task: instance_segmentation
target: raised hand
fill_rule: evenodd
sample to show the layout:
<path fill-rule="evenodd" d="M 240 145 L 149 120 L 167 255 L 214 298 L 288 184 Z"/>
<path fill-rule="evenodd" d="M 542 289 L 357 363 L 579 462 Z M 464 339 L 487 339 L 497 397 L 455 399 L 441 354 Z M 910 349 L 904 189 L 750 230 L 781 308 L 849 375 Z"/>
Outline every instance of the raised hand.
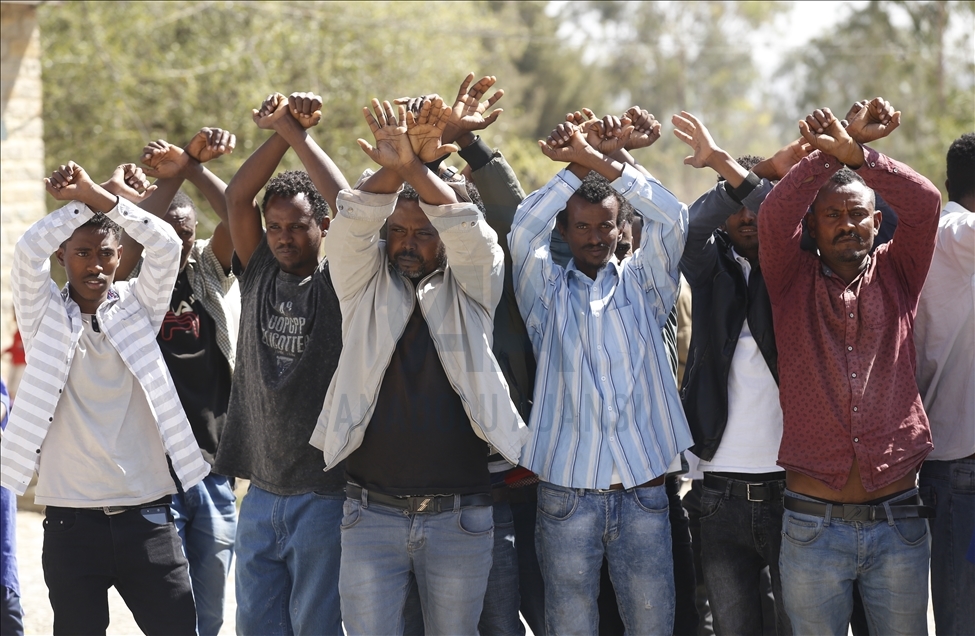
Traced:
<path fill-rule="evenodd" d="M 159 140 L 148 143 L 144 148 L 140 160 L 145 167 L 145 174 L 155 178 L 171 178 L 179 176 L 185 168 L 189 165 L 190 157 L 182 148 L 169 143 L 164 140 Z"/>
<path fill-rule="evenodd" d="M 848 123 L 846 127 L 847 133 L 858 143 L 865 144 L 887 136 L 900 125 L 901 111 L 895 111 L 888 101 L 881 97 L 877 97 L 867 102 L 863 101 L 855 103 L 847 115 Z"/>
<path fill-rule="evenodd" d="M 288 98 L 288 107 L 292 117 L 300 123 L 306 129 L 314 126 L 318 124 L 322 117 L 322 100 L 321 96 L 311 93 L 296 92 L 291 94 Z"/>
<path fill-rule="evenodd" d="M 219 128 L 204 127 L 195 135 L 183 149 L 191 157 L 200 163 L 204 163 L 223 155 L 232 153 L 236 144 L 236 136 L 227 131 Z"/>
<path fill-rule="evenodd" d="M 425 164 L 434 161 L 445 155 L 460 150 L 456 144 L 443 144 L 442 139 L 444 131 L 451 114 L 450 108 L 444 104 L 442 98 L 435 96 L 431 99 L 424 99 L 417 114 L 412 111 L 406 111 L 406 121 L 409 140 L 413 151 Z"/>
<path fill-rule="evenodd" d="M 410 142 L 406 120 L 406 107 L 398 104 L 396 113 L 388 101 L 380 102 L 375 98 L 371 100 L 372 112 L 369 107 L 363 107 L 363 113 L 367 123 L 375 138 L 375 146 L 370 145 L 366 140 L 359 138 L 357 142 L 366 154 L 379 165 L 397 171 L 417 159 Z"/>
<path fill-rule="evenodd" d="M 95 185 L 84 169 L 73 161 L 70 161 L 66 164 L 62 164 L 52 173 L 51 177 L 44 179 L 45 187 L 48 193 L 57 200 L 64 201 L 82 201 L 93 189 Z"/>
<path fill-rule="evenodd" d="M 591 147 L 584 136 L 580 128 L 576 124 L 567 121 L 558 125 L 550 134 L 547 140 L 538 140 L 539 147 L 545 155 L 554 161 L 570 163 L 584 163 L 588 157 L 586 152 L 591 152 Z"/>
<path fill-rule="evenodd" d="M 863 162 L 863 151 L 858 144 L 841 125 L 839 121 L 828 108 L 822 108 L 814 111 L 803 120 L 799 120 L 799 129 L 802 136 L 813 148 L 835 157 L 841 162 L 853 168 L 859 167 Z"/>
<path fill-rule="evenodd" d="M 493 124 L 504 110 L 498 108 L 485 117 L 484 115 L 504 94 L 504 90 L 497 90 L 485 101 L 481 101 L 484 96 L 495 84 L 497 80 L 495 76 L 484 76 L 471 86 L 473 80 L 475 76 L 473 72 L 468 74 L 461 84 L 455 101 L 450 111 L 450 115 L 444 138 L 452 142 L 465 133 L 484 129 Z"/>
<path fill-rule="evenodd" d="M 623 118 L 627 119 L 633 124 L 633 130 L 628 139 L 624 147 L 627 151 L 650 146 L 661 137 L 661 125 L 652 114 L 638 106 L 633 106 L 624 113 Z"/>
<path fill-rule="evenodd" d="M 708 166 L 708 162 L 714 154 L 720 151 L 707 129 L 701 121 L 693 115 L 685 111 L 681 111 L 680 115 L 674 115 L 671 120 L 675 127 L 674 134 L 679 139 L 691 147 L 693 154 L 685 157 L 682 163 L 697 168 L 702 168 Z"/>
<path fill-rule="evenodd" d="M 107 191 L 131 202 L 138 203 L 147 198 L 156 190 L 157 186 L 150 185 L 142 169 L 134 163 L 127 163 L 117 166 L 109 180 L 100 185 Z"/>
<path fill-rule="evenodd" d="M 252 119 L 258 127 L 263 129 L 272 130 L 277 122 L 283 117 L 287 116 L 289 112 L 289 106 L 288 99 L 283 95 L 279 93 L 273 93 L 267 96 L 259 109 L 252 110 Z"/>
<path fill-rule="evenodd" d="M 772 170 L 772 175 L 768 176 L 759 173 L 757 167 L 752 171 L 760 176 L 774 180 L 783 178 L 796 163 L 809 154 L 812 148 L 808 143 L 805 143 L 803 139 L 799 139 L 780 149 L 769 158 L 768 162 Z"/>

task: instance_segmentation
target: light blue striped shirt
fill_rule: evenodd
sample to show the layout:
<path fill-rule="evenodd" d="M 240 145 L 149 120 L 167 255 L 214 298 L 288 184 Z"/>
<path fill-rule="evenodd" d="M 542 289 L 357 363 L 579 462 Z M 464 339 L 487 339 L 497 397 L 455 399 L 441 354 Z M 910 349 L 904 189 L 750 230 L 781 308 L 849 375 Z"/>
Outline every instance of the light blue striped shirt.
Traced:
<path fill-rule="evenodd" d="M 676 299 L 679 282 L 678 263 L 684 246 L 688 209 L 657 181 L 646 177 L 628 165 L 612 185 L 644 218 L 641 248 L 621 264 L 614 259 L 600 270 L 594 281 L 578 270 L 572 260 L 565 269 L 553 263 L 548 246 L 556 216 L 582 182 L 566 169 L 522 202 L 515 216 L 509 238 L 517 302 L 529 332 L 537 362 L 536 386 L 530 424 L 531 438 L 522 453 L 521 463 L 545 481 L 572 488 L 609 488 L 614 464 L 625 488 L 631 488 L 665 474 L 676 454 L 693 444 L 660 332 Z"/>

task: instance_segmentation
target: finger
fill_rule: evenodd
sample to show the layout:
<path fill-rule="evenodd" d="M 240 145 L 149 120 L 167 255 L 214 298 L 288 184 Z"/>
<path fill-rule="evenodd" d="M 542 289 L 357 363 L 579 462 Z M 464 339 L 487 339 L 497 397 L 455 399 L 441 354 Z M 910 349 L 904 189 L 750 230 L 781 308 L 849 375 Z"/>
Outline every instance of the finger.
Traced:
<path fill-rule="evenodd" d="M 357 138 L 357 142 L 360 147 L 369 157 L 375 161 L 377 157 L 377 153 L 374 147 L 370 145 L 367 141 L 361 138 Z"/>
<path fill-rule="evenodd" d="M 485 110 L 492 107 L 494 104 L 504 96 L 504 89 L 500 89 L 487 99 L 487 100 L 484 106 Z"/>
<path fill-rule="evenodd" d="M 393 103 L 397 105 L 402 104 L 409 104 L 410 102 L 413 98 L 411 97 L 403 97 L 399 98 L 394 98 Z"/>
<path fill-rule="evenodd" d="M 676 137 L 688 145 L 692 145 L 693 139 L 692 137 L 683 131 L 676 127 L 673 132 Z"/>
<path fill-rule="evenodd" d="M 693 166 L 694 160 L 694 155 L 690 155 L 692 156 L 686 156 L 683 160 L 683 164 L 685 165 L 689 165 Z"/>
<path fill-rule="evenodd" d="M 373 114 L 369 107 L 363 107 L 362 111 L 365 119 L 372 133 L 376 133 L 379 129 L 380 125 L 376 118 Z"/>
<path fill-rule="evenodd" d="M 486 125 L 490 125 L 494 123 L 497 119 L 503 112 L 503 109 L 500 108 L 495 110 L 488 116 L 484 118 Z"/>
<path fill-rule="evenodd" d="M 582 112 L 585 116 L 587 120 L 596 119 L 597 119 L 594 113 L 591 109 L 583 107 Z"/>
<path fill-rule="evenodd" d="M 439 150 L 446 154 L 459 152 L 460 149 L 458 145 L 453 143 L 440 146 Z"/>
<path fill-rule="evenodd" d="M 405 115 L 406 111 L 404 106 L 400 105 L 398 108 L 398 116 L 397 125 L 400 126 L 405 123 Z"/>
<path fill-rule="evenodd" d="M 457 97 L 455 103 L 462 100 L 464 96 L 468 94 L 468 89 L 475 76 L 473 72 L 469 72 L 468 74 L 462 82 L 458 91 Z"/>
<path fill-rule="evenodd" d="M 804 120 L 800 120 L 798 123 L 800 134 L 810 145 L 811 147 L 815 147 L 816 143 L 816 137 L 811 128 L 809 124 Z"/>
<path fill-rule="evenodd" d="M 383 101 L 382 104 L 383 111 L 385 115 L 387 126 L 397 126 L 401 122 L 397 118 L 392 106 L 388 101 Z M 405 116 L 405 107 L 401 105 L 396 107 L 402 110 Z"/>
<path fill-rule="evenodd" d="M 373 113 L 370 114 L 379 128 L 384 127 L 387 123 L 386 113 L 381 104 L 377 98 L 372 98 L 371 103 Z M 373 132 L 377 131 L 373 128 Z"/>
<path fill-rule="evenodd" d="M 237 140 L 235 135 L 231 133 L 227 133 L 228 137 L 223 144 L 224 151 L 228 154 L 232 153 L 235 149 Z"/>

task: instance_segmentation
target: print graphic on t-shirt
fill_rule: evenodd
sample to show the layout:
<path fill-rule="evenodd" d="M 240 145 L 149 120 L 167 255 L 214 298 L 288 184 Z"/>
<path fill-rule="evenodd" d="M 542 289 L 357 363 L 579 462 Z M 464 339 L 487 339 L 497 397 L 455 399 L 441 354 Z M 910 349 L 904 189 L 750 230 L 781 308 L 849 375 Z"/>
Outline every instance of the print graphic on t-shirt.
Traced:
<path fill-rule="evenodd" d="M 160 330 L 160 338 L 167 341 L 171 340 L 177 332 L 193 333 L 194 338 L 199 338 L 200 332 L 200 321 L 199 316 L 193 309 L 191 305 L 196 302 L 192 293 L 187 300 L 181 301 L 176 309 L 167 312 Z"/>
<path fill-rule="evenodd" d="M 279 377 L 284 374 L 304 350 L 307 333 L 307 320 L 304 316 L 292 316 L 293 302 L 287 301 L 274 306 L 262 330 L 262 342 L 274 352 L 277 364 L 277 373 Z"/>

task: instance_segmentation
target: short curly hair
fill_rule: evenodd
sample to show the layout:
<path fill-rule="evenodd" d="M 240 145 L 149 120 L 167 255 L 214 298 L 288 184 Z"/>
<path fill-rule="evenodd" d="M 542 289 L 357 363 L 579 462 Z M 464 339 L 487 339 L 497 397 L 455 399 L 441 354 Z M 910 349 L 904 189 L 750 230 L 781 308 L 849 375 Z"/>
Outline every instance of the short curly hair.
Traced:
<path fill-rule="evenodd" d="M 278 174 L 267 183 L 262 204 L 262 211 L 265 211 L 269 200 L 273 195 L 289 199 L 304 193 L 311 206 L 314 219 L 320 225 L 330 214 L 330 208 L 311 180 L 310 176 L 305 171 L 287 171 Z"/>
<path fill-rule="evenodd" d="M 740 166 L 749 171 L 751 171 L 760 163 L 765 160 L 765 157 L 747 154 L 739 157 L 735 160 Z M 717 180 L 720 182 L 725 181 L 725 178 L 718 174 Z"/>
<path fill-rule="evenodd" d="M 632 207 L 612 186 L 609 180 L 593 170 L 585 178 L 574 194 L 580 197 L 589 203 L 598 204 L 611 197 L 617 201 L 618 209 L 616 220 L 617 228 L 622 228 L 627 221 L 632 222 L 634 211 Z M 564 227 L 568 225 L 567 209 L 562 209 L 557 216 L 557 225 Z"/>
<path fill-rule="evenodd" d="M 947 168 L 948 192 L 949 200 L 956 202 L 965 197 L 975 193 L 975 133 L 965 133 L 950 145 L 946 158 Z"/>

